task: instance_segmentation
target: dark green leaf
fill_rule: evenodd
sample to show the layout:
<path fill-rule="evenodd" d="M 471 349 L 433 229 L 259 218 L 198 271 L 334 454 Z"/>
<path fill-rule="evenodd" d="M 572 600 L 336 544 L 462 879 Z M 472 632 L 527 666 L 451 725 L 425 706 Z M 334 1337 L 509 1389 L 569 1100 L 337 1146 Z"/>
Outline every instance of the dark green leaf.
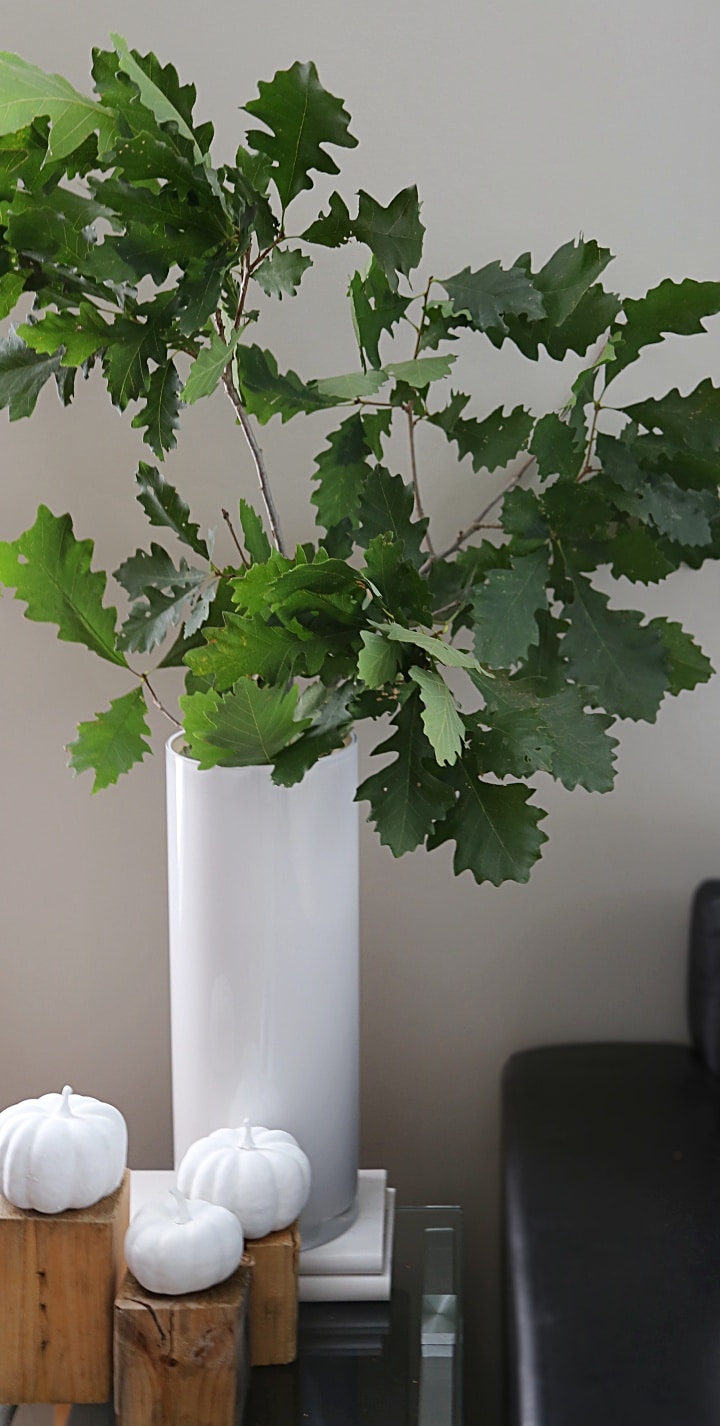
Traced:
<path fill-rule="evenodd" d="M 397 291 L 399 275 L 408 276 L 421 261 L 424 229 L 420 219 L 420 206 L 417 189 L 413 186 L 400 191 L 385 209 L 365 191 L 360 190 L 358 215 L 352 226 L 352 236 L 369 247 L 385 276 L 392 291 Z"/>
<path fill-rule="evenodd" d="M 492 470 L 505 466 L 526 446 L 533 428 L 533 417 L 520 405 L 506 415 L 501 406 L 483 420 L 463 419 L 461 413 L 470 398 L 456 393 L 447 407 L 429 417 L 430 422 L 444 431 L 449 441 L 457 443 L 460 459 L 470 454 L 474 472 L 484 468 Z"/>
<path fill-rule="evenodd" d="M 380 596 L 384 610 L 394 617 L 407 621 L 429 624 L 431 620 L 431 612 L 429 592 L 426 582 L 419 574 L 415 566 L 404 557 L 404 547 L 386 535 L 376 535 L 367 548 L 363 573 Z"/>
<path fill-rule="evenodd" d="M 535 426 L 530 447 L 531 453 L 535 456 L 538 472 L 542 480 L 554 475 L 563 480 L 574 480 L 582 467 L 585 454 L 585 441 L 577 438 L 579 433 L 554 413 L 548 413 L 539 420 Z"/>
<path fill-rule="evenodd" d="M 570 626 L 563 642 L 563 653 L 567 660 L 571 676 L 594 694 L 594 702 L 620 717 L 654 722 L 662 699 L 669 687 L 662 642 L 656 629 L 642 625 L 642 616 L 634 611 L 609 609 L 607 597 L 596 590 L 581 574 L 571 574 L 576 598 L 562 611 Z"/>
<path fill-rule="evenodd" d="M 126 591 L 133 601 L 141 597 L 150 589 L 167 590 L 183 587 L 187 590 L 195 589 L 207 579 L 207 571 L 189 568 L 184 560 L 176 567 L 170 555 L 158 544 L 152 543 L 150 553 L 139 549 L 114 572 L 114 577 Z"/>
<path fill-rule="evenodd" d="M 370 801 L 370 819 L 375 825 L 381 842 L 391 848 L 394 856 L 398 857 L 420 845 L 431 830 L 435 821 L 450 807 L 454 799 L 453 791 L 436 775 L 433 750 L 423 731 L 420 698 L 415 692 L 406 700 L 393 719 L 394 731 L 389 739 L 374 750 L 375 755 L 395 754 L 394 762 L 369 777 L 358 788 L 357 799 Z"/>
<path fill-rule="evenodd" d="M 427 527 L 427 519 L 413 521 L 414 499 L 412 490 L 405 484 L 400 476 L 392 476 L 383 466 L 378 466 L 368 475 L 361 497 L 358 513 L 359 530 L 357 539 L 361 547 L 366 548 L 377 535 L 389 534 L 395 540 L 403 543 L 406 558 L 414 563 L 421 564 L 423 559 L 422 545 Z"/>
<path fill-rule="evenodd" d="M 106 573 L 90 569 L 94 546 L 92 540 L 76 541 L 70 516 L 55 517 L 46 506 L 40 505 L 34 526 L 13 542 L 0 542 L 0 584 L 16 589 L 15 598 L 27 603 L 25 617 L 31 620 L 57 624 L 59 639 L 82 644 L 112 663 L 125 666 L 124 656 L 116 648 L 116 609 L 102 605 L 106 582 Z"/>
<path fill-rule="evenodd" d="M 471 747 L 446 776 L 457 793 L 456 801 L 443 821 L 438 822 L 428 839 L 428 847 L 432 849 L 448 841 L 456 842 L 453 864 L 456 875 L 468 869 L 479 884 L 490 882 L 496 886 L 508 880 L 526 882 L 547 838 L 537 825 L 547 813 L 529 804 L 530 790 L 515 784 L 501 786 L 483 781 L 479 770 L 477 753 Z"/>
<path fill-rule="evenodd" d="M 514 560 L 510 569 L 491 570 L 484 583 L 477 587 L 473 596 L 474 646 L 478 661 L 493 668 L 510 666 L 525 656 L 529 647 L 539 641 L 539 631 L 536 614 L 547 606 L 548 554 L 545 548 Z"/>
<path fill-rule="evenodd" d="M 103 359 L 103 369 L 113 403 L 121 410 L 125 409 L 130 401 L 140 398 L 145 392 L 150 379 L 148 362 L 160 363 L 164 359 L 165 353 L 161 339 L 153 323 L 135 321 L 118 315 L 113 324 L 110 335 L 111 339 L 104 352 Z"/>
<path fill-rule="evenodd" d="M 60 353 L 50 356 L 37 354 L 26 345 L 11 327 L 9 335 L 0 341 L 0 409 L 8 408 L 10 421 L 30 416 L 35 408 L 40 391 L 49 378 L 58 372 L 60 365 Z"/>
<path fill-rule="evenodd" d="M 324 529 L 329 530 L 345 518 L 356 514 L 364 486 L 371 470 L 368 459 L 371 452 L 361 416 L 355 413 L 327 437 L 328 447 L 316 459 L 315 479 L 318 486 L 310 498 L 316 507 L 318 522 Z"/>
<path fill-rule="evenodd" d="M 516 266 L 504 271 L 497 260 L 474 273 L 468 267 L 453 277 L 441 280 L 457 314 L 467 313 L 475 330 L 483 332 L 490 328 L 496 328 L 502 332 L 507 332 L 504 316 L 525 314 L 533 318 L 540 318 L 546 313 L 542 297 L 525 271 Z"/>
<path fill-rule="evenodd" d="M 640 299 L 626 299 L 621 306 L 626 320 L 615 328 L 614 335 L 622 339 L 616 349 L 616 358 L 608 377 L 608 381 L 636 360 L 642 348 L 662 341 L 665 334 L 676 333 L 685 335 L 698 334 L 706 330 L 702 318 L 720 313 L 720 282 L 698 282 L 692 279 L 686 279 L 679 283 L 666 279 Z"/>
<path fill-rule="evenodd" d="M 668 475 L 652 473 L 639 466 L 631 448 L 621 441 L 602 434 L 597 441 L 597 453 L 606 474 L 615 485 L 610 497 L 618 508 L 644 522 L 651 521 L 659 532 L 671 540 L 690 546 L 708 544 L 712 536 L 708 515 L 716 503 L 716 498 L 708 493 L 680 489 Z"/>
<path fill-rule="evenodd" d="M 331 689 L 317 708 L 313 710 L 312 722 L 305 732 L 276 756 L 272 777 L 273 783 L 284 786 L 291 786 L 300 781 L 307 771 L 322 757 L 344 746 L 352 723 L 352 716 L 349 711 L 349 704 L 353 696 L 353 685 L 349 683 Z M 301 698 L 298 702 L 298 715 L 303 716 L 305 712 L 305 703 Z"/>
<path fill-rule="evenodd" d="M 579 239 L 577 243 L 570 241 L 557 250 L 532 280 L 535 287 L 541 294 L 545 313 L 552 324 L 556 326 L 564 322 L 576 309 L 580 301 L 604 270 L 612 259 L 610 251 L 599 247 L 594 240 L 586 241 Z"/>
<path fill-rule="evenodd" d="M 240 345 L 235 352 L 242 395 L 246 409 L 264 425 L 275 415 L 280 415 L 283 424 L 300 413 L 309 413 L 335 404 L 334 399 L 322 395 L 317 388 L 304 384 L 292 369 L 284 374 L 279 373 L 276 359 L 271 352 L 263 350 L 255 345 Z"/>
<path fill-rule="evenodd" d="M 247 134 L 247 146 L 272 160 L 272 174 L 284 211 L 296 195 L 312 186 L 311 171 L 334 174 L 340 171 L 325 146 L 356 147 L 357 141 L 349 132 L 350 117 L 340 100 L 322 88 L 314 63 L 295 63 L 289 70 L 277 72 L 271 82 L 259 82 L 259 98 L 245 106 L 247 112 L 267 127 L 268 132 L 253 130 Z"/>
<path fill-rule="evenodd" d="M 164 365 L 157 367 L 150 376 L 144 395 L 144 404 L 132 421 L 133 428 L 142 428 L 145 432 L 143 439 L 159 459 L 163 459 L 164 453 L 176 446 L 176 430 L 179 424 L 181 382 L 173 361 L 169 361 Z"/>
<path fill-rule="evenodd" d="M 99 714 L 91 721 L 79 723 L 77 740 L 69 745 L 69 766 L 78 773 L 91 769 L 94 773 L 93 793 L 117 782 L 120 775 L 127 772 L 153 750 L 146 740 L 151 734 L 145 718 L 145 702 L 140 685 L 129 693 L 111 701 L 108 710 Z"/>
<path fill-rule="evenodd" d="M 490 721 L 490 732 L 482 736 L 482 755 L 484 770 L 498 777 L 528 778 L 538 771 L 551 771 L 554 747 L 548 732 L 541 724 L 534 709 L 518 707 L 490 717 L 485 716 L 482 721 Z"/>
<path fill-rule="evenodd" d="M 688 451 L 703 456 L 716 455 L 720 450 L 720 390 L 708 377 L 690 393 L 684 397 L 676 388 L 658 400 L 652 399 L 625 407 L 625 412 L 630 418 L 650 432 L 660 431 L 678 451 Z"/>
<path fill-rule="evenodd" d="M 251 505 L 241 497 L 239 504 L 240 518 L 243 531 L 243 536 L 245 548 L 252 562 L 264 563 L 271 557 L 271 546 L 263 527 L 260 517 Z"/>
<path fill-rule="evenodd" d="M 330 198 L 328 214 L 320 215 L 301 235 L 305 241 L 334 248 L 344 245 L 353 235 L 353 225 L 347 206 L 340 195 L 334 191 Z"/>
<path fill-rule="evenodd" d="M 379 352 L 379 340 L 384 333 L 391 332 L 404 315 L 410 300 L 392 289 L 381 267 L 373 256 L 367 274 L 355 273 L 351 280 L 349 289 L 354 327 L 362 360 L 367 359 L 373 368 L 380 368 L 382 364 Z"/>
<path fill-rule="evenodd" d="M 631 528 L 623 527 L 618 530 L 610 543 L 611 567 L 613 575 L 617 578 L 626 578 L 633 582 L 638 582 L 646 584 L 659 582 L 668 576 L 676 566 L 670 561 L 658 542 L 642 527 Z"/>
<path fill-rule="evenodd" d="M 676 695 L 685 690 L 691 690 L 702 683 L 708 682 L 715 671 L 710 661 L 688 633 L 678 623 L 659 617 L 650 621 L 649 627 L 658 633 L 662 641 L 669 674 L 669 694 Z"/>
<path fill-rule="evenodd" d="M 136 478 L 139 493 L 137 498 L 153 526 L 170 528 L 180 540 L 191 548 L 199 555 L 208 558 L 208 548 L 206 542 L 200 537 L 198 525 L 190 521 L 188 506 L 158 470 L 144 462 L 140 462 Z"/>

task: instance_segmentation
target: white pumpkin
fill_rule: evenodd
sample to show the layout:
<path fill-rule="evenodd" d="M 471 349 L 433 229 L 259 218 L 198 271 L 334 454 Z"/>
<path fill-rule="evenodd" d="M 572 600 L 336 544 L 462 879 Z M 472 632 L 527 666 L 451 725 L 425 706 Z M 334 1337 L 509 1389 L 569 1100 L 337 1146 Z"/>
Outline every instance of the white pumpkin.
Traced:
<path fill-rule="evenodd" d="M 125 1238 L 125 1255 L 128 1267 L 143 1287 L 154 1293 L 174 1295 L 201 1291 L 223 1281 L 238 1268 L 244 1252 L 243 1232 L 238 1220 L 229 1210 L 205 1201 L 189 1201 L 176 1188 L 168 1190 L 175 1201 L 171 1204 L 162 1201 L 147 1203 L 135 1213 Z"/>
<path fill-rule="evenodd" d="M 4 1196 L 17 1207 L 49 1214 L 88 1207 L 117 1189 L 122 1181 L 127 1159 L 127 1128 L 123 1116 L 115 1107 L 92 1098 L 74 1094 L 67 1085 L 60 1094 L 53 1093 L 12 1105 L 0 1114 L 0 1187 Z"/>
<path fill-rule="evenodd" d="M 257 1238 L 286 1227 L 298 1217 L 308 1199 L 311 1179 L 310 1162 L 293 1137 L 284 1131 L 251 1126 L 246 1119 L 240 1128 L 222 1128 L 195 1142 L 187 1151 L 178 1170 L 178 1184 L 183 1192 L 224 1206 L 232 1211 L 240 1221 L 248 1238 Z"/>

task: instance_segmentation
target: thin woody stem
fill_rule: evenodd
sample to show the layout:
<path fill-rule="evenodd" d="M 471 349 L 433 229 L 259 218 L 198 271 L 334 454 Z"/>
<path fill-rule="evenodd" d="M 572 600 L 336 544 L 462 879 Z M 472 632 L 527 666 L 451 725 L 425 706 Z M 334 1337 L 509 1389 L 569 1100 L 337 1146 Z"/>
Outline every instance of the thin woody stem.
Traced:
<path fill-rule="evenodd" d="M 241 561 L 244 567 L 249 568 L 249 563 L 233 526 L 229 512 L 223 507 L 221 513 L 230 533 L 231 537 L 240 556 Z"/>
<path fill-rule="evenodd" d="M 222 383 L 235 412 L 248 444 L 256 470 L 261 493 L 275 547 L 281 554 L 285 553 L 278 516 L 271 489 L 263 454 L 242 403 L 240 396 L 233 383 L 230 367 L 228 365 L 223 372 Z M 219 311 L 214 319 L 219 336 L 224 339 L 223 324 Z M 237 310 L 241 314 L 246 284 Z"/>
<path fill-rule="evenodd" d="M 140 674 L 139 677 L 149 693 L 153 703 L 161 713 L 178 728 L 181 729 L 184 725 L 170 713 L 164 706 L 154 691 L 146 674 Z"/>
<path fill-rule="evenodd" d="M 483 509 L 470 526 L 460 532 L 453 543 L 440 553 L 432 556 L 420 567 L 420 575 L 427 573 L 434 563 L 438 560 L 443 560 L 461 548 L 471 536 L 484 526 L 486 517 L 491 511 L 520 481 L 524 475 L 534 462 L 535 456 L 530 456 L 507 484 Z"/>
<path fill-rule="evenodd" d="M 418 519 L 425 519 L 425 514 L 419 484 L 417 469 L 414 432 L 415 424 L 411 406 L 409 405 L 405 407 L 408 423 L 412 483 L 414 491 L 415 511 Z M 427 529 L 424 538 L 431 558 L 435 558 L 435 551 Z"/>

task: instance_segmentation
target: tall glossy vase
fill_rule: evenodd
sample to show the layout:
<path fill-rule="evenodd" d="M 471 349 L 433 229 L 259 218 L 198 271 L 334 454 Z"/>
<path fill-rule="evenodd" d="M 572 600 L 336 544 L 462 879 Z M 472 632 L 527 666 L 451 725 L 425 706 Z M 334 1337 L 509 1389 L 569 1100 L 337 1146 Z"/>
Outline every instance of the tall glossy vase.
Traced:
<path fill-rule="evenodd" d="M 313 1179 L 310 1199 L 300 1223 L 305 1246 L 332 1240 L 353 1221 L 356 1211 L 358 1136 L 358 846 L 356 741 L 319 761 L 296 787 L 276 788 L 266 767 L 200 769 L 177 750 L 182 734 L 166 744 L 173 1111 L 176 1165 L 191 1142 L 219 1127 L 250 1122 L 291 1131 L 310 1158 Z"/>

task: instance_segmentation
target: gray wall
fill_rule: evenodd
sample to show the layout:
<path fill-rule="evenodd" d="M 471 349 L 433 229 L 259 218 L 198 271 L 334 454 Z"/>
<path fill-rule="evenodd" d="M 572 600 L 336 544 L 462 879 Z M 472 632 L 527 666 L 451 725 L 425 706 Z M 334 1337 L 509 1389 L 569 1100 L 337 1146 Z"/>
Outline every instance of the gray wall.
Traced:
<path fill-rule="evenodd" d="M 664 276 L 718 277 L 720 99 L 716 76 L 720 15 L 714 0 L 505 1 L 364 0 L 270 0 L 253 7 L 226 0 L 190 7 L 157 0 L 80 0 L 61 6 L 30 1 L 3 14 L 2 45 L 87 87 L 88 50 L 118 28 L 138 48 L 153 48 L 199 86 L 199 113 L 217 120 L 219 153 L 231 157 L 242 103 L 256 94 L 256 81 L 299 58 L 315 57 L 324 83 L 347 100 L 361 145 L 347 160 L 346 193 L 365 186 L 385 203 L 404 184 L 417 180 L 423 198 L 428 272 L 448 273 L 531 248 L 538 261 L 580 230 L 620 254 L 612 272 L 618 289 L 638 294 Z M 447 851 L 395 861 L 366 828 L 362 843 L 362 1159 L 387 1165 L 403 1201 L 461 1201 L 467 1208 L 469 1345 L 490 1422 L 497 1378 L 497 1094 L 501 1063 L 514 1048 L 550 1040 L 683 1037 L 683 980 L 688 898 L 700 878 L 717 875 L 718 690 L 717 683 L 667 704 L 654 727 L 628 725 L 622 732 L 618 788 L 609 798 L 542 787 L 550 841 L 528 887 L 478 888 L 467 874 L 454 881 Z M 162 758 L 151 759 L 115 790 L 90 798 L 89 777 L 71 779 L 62 753 L 77 724 L 126 688 L 122 674 L 22 620 L 22 608 L 8 597 L 0 602 L 2 648 L 0 878 L 2 981 L 0 1008 L 0 1105 L 68 1082 L 120 1105 L 130 1123 L 132 1164 L 139 1167 L 171 1162 Z M 64 413 L 48 391 L 33 422 L 1 423 L 0 536 L 12 538 L 31 523 L 39 500 L 74 513 L 77 535 L 96 537 L 98 565 L 111 569 L 148 535 L 130 492 L 141 445 L 93 382 Z M 220 505 L 252 493 L 252 477 L 228 412 L 219 398 L 186 413 L 179 448 L 166 467 L 202 522 L 217 524 Z M 345 290 L 345 256 L 330 259 L 328 279 L 309 274 L 305 305 L 280 313 L 278 355 L 308 374 L 356 367 L 349 317 L 329 300 Z M 501 401 L 561 405 L 572 372 L 527 364 L 476 346 L 463 355 L 462 383 L 481 394 L 480 414 Z M 288 474 L 280 494 L 287 531 L 303 538 L 311 532 L 300 481 L 322 443 L 322 425 L 301 421 L 264 439 L 270 465 Z M 647 608 L 686 621 L 718 663 L 717 600 L 720 571 L 681 576 L 647 596 Z M 430 504 L 448 536 L 479 508 L 471 477 L 459 479 L 446 449 L 430 444 L 421 455 Z M 688 389 L 706 369 L 719 370 L 718 325 L 709 335 L 650 360 L 654 386 Z"/>

